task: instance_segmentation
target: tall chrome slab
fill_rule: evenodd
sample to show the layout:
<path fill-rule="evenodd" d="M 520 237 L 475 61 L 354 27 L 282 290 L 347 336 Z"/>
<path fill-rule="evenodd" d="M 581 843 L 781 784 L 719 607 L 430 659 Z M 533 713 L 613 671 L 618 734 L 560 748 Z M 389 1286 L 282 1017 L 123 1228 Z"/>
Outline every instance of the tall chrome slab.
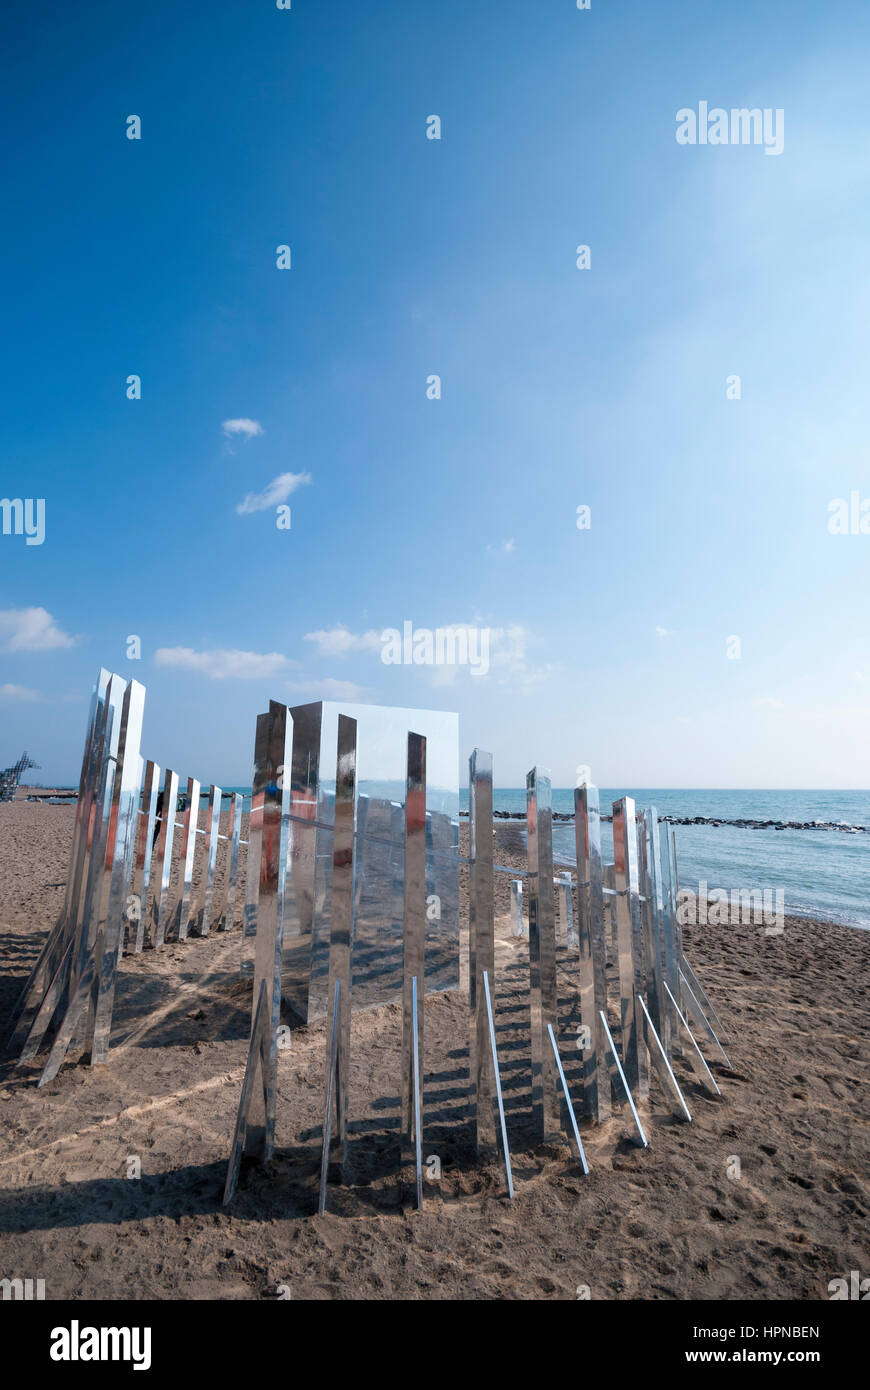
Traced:
<path fill-rule="evenodd" d="M 527 827 L 529 890 L 528 920 L 529 930 L 532 1085 L 532 1119 L 534 1135 L 539 1142 L 558 1137 L 560 1132 L 559 1078 L 548 1031 L 551 1025 L 557 1033 L 558 1027 L 552 834 L 552 796 L 550 779 L 535 768 L 527 774 Z"/>
<path fill-rule="evenodd" d="M 357 726 L 355 719 L 339 716 L 337 735 L 330 950 L 329 959 L 329 993 L 334 1001 L 333 1038 L 327 1057 L 327 1118 L 324 1129 L 324 1174 L 330 1151 L 329 1127 L 331 1123 L 330 1101 L 334 1096 L 335 1114 L 334 1139 L 343 1173 L 347 1155 L 348 1084 L 349 1078 L 351 1009 L 351 971 L 353 932 L 354 860 L 356 786 Z M 322 1203 L 326 1190 L 322 1188 Z"/>
<path fill-rule="evenodd" d="M 648 918 L 648 946 L 647 953 L 648 975 L 647 984 L 650 1009 L 665 1054 L 669 1060 L 672 1052 L 671 1012 L 663 984 L 667 976 L 667 960 L 669 948 L 673 944 L 668 939 L 660 828 L 656 807 L 650 807 L 645 816 L 648 892 L 651 905 Z"/>
<path fill-rule="evenodd" d="M 419 1118 L 415 1111 L 414 1080 L 414 1052 L 416 1048 L 420 1068 L 423 1057 L 424 1012 L 419 994 L 419 983 L 424 977 L 426 916 L 426 812 L 427 742 L 425 737 L 410 731 L 407 736 L 407 762 L 405 806 L 404 907 L 403 960 L 403 1024 L 401 1066 L 401 1126 L 403 1161 L 416 1156 L 417 1141 L 421 1139 Z"/>
<path fill-rule="evenodd" d="M 155 948 L 163 945 L 171 916 L 171 890 L 172 856 L 174 842 L 179 779 L 178 774 L 168 769 L 165 771 L 156 848 L 156 865 L 155 888 L 152 907 L 152 938 Z"/>
<path fill-rule="evenodd" d="M 183 816 L 183 824 L 181 850 L 182 862 L 182 878 L 177 937 L 179 941 L 186 939 L 190 926 L 196 924 L 196 912 L 193 879 L 196 856 L 197 838 L 201 787 L 199 780 L 192 778 L 188 778 L 185 810 Z"/>
<path fill-rule="evenodd" d="M 145 689 L 139 682 L 131 681 L 125 692 L 112 806 L 113 835 L 111 867 L 107 862 L 109 873 L 108 905 L 105 919 L 101 922 L 95 956 L 96 974 L 93 1030 L 90 1046 L 90 1060 L 93 1065 L 106 1062 L 108 1055 L 120 941 L 132 870 L 141 770 L 140 745 L 144 713 Z"/>
<path fill-rule="evenodd" d="M 209 934 L 212 917 L 217 856 L 220 828 L 221 802 L 222 796 L 221 787 L 210 785 L 206 822 L 207 839 L 206 846 L 205 881 L 203 908 L 199 931 L 202 937 Z"/>
<path fill-rule="evenodd" d="M 258 905 L 263 837 L 263 818 L 265 795 L 265 783 L 257 778 L 257 766 L 265 760 L 271 725 L 271 716 L 269 712 L 256 717 L 255 755 L 248 837 L 243 934 L 242 974 L 254 975 L 254 957 L 256 948 Z M 286 786 L 286 769 L 283 782 Z M 286 921 L 283 926 L 286 933 L 287 927 Z M 271 1010 L 271 994 L 268 1002 Z"/>
<path fill-rule="evenodd" d="M 258 808 L 257 853 L 254 863 L 258 870 L 257 919 L 254 965 L 254 1000 L 258 1002 L 262 984 L 266 986 L 267 1067 L 265 1080 L 266 1114 L 259 1113 L 258 1091 L 253 1096 L 246 1137 L 246 1152 L 258 1153 L 268 1161 L 274 1148 L 278 1050 L 277 1046 L 281 1003 L 281 973 L 283 953 L 283 926 L 286 889 L 289 793 L 283 771 L 290 763 L 292 720 L 286 706 L 271 701 L 268 713 L 258 719 L 252 792 L 253 804 Z"/>
<path fill-rule="evenodd" d="M 493 810 L 492 755 L 476 747 L 469 760 L 469 988 L 470 1032 L 469 1047 L 471 1100 L 475 1142 L 478 1151 L 495 1141 L 495 1127 L 492 1103 L 495 1099 L 495 1080 L 491 1050 L 488 1044 L 488 1019 L 484 987 L 484 974 L 491 981 L 494 977 Z"/>
<path fill-rule="evenodd" d="M 242 820 L 244 799 L 242 793 L 232 793 L 228 829 L 227 885 L 223 918 L 219 925 L 222 930 L 231 930 L 235 923 L 235 915 Z"/>
<path fill-rule="evenodd" d="M 105 735 L 106 699 L 110 676 L 107 670 L 101 669 L 92 694 L 75 815 L 72 852 L 63 908 L 33 967 L 13 1013 L 8 1044 L 10 1051 L 15 1052 L 23 1045 L 47 991 L 67 953 L 76 929 L 83 883 L 86 876 L 89 857 L 88 833 L 101 761 L 101 748 Z"/>
<path fill-rule="evenodd" d="M 139 816 L 133 890 L 138 900 L 138 913 L 134 944 L 134 953 L 140 953 L 144 945 L 151 881 L 151 870 L 153 857 L 154 835 L 159 794 L 160 767 L 151 759 L 146 762 L 143 780 L 142 807 Z"/>
<path fill-rule="evenodd" d="M 635 805 L 632 798 L 626 796 L 613 804 L 614 879 L 620 997 L 620 1031 L 619 1044 L 627 1082 L 636 1099 L 645 1099 L 649 1090 L 648 1064 L 641 1011 L 637 996 L 645 994 L 645 948 L 638 901 L 639 886 Z"/>
<path fill-rule="evenodd" d="M 590 785 L 582 785 L 574 789 L 575 839 L 578 880 L 578 908 L 580 1019 L 587 1045 L 583 1050 L 583 1111 L 596 1122 L 603 1123 L 610 1117 L 610 1095 L 603 1063 L 605 1042 L 600 1015 L 607 1012 L 605 920 L 600 837 L 600 814 L 598 789 Z"/>
<path fill-rule="evenodd" d="M 659 918 L 656 905 L 656 886 L 657 868 L 653 857 L 652 828 L 655 821 L 655 809 L 646 809 L 637 812 L 636 823 L 638 860 L 639 900 L 640 925 L 644 956 L 645 1002 L 660 1041 L 660 1022 L 663 1005 L 659 990 L 660 972 L 658 963 L 660 954 L 659 935 Z M 644 1029 L 643 1033 L 645 1040 L 649 1030 Z M 651 1052 L 647 1044 L 647 1056 Z"/>

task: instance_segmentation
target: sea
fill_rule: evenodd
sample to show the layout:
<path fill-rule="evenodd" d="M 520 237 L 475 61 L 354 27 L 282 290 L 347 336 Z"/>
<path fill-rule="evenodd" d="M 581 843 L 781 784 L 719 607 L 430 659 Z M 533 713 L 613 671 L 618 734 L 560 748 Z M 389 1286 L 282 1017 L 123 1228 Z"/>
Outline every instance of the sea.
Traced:
<path fill-rule="evenodd" d="M 602 814 L 622 795 L 633 796 L 639 809 L 654 806 L 660 816 L 668 815 L 688 819 L 698 816 L 714 819 L 837 824 L 841 829 L 758 829 L 727 826 L 675 826 L 680 887 L 696 891 L 705 882 L 710 893 L 714 888 L 783 891 L 785 914 L 813 917 L 870 930 L 870 832 L 870 791 L 630 789 L 600 789 Z M 554 859 L 563 864 L 575 863 L 573 822 L 554 822 Z M 525 788 L 494 790 L 494 809 L 522 816 L 525 812 Z M 573 789 L 552 789 L 553 812 L 573 813 Z M 602 852 L 605 862 L 613 861 L 611 823 L 602 822 Z M 468 791 L 460 794 L 461 807 L 467 809 Z"/>
<path fill-rule="evenodd" d="M 870 791 L 658 789 L 600 789 L 600 805 L 604 814 L 621 795 L 633 796 L 639 809 L 654 806 L 659 814 L 688 819 L 699 816 L 724 821 L 743 820 L 835 824 L 839 829 L 754 829 L 725 825 L 675 826 L 680 887 L 695 890 L 704 883 L 708 890 L 783 890 L 786 914 L 813 917 L 870 930 Z M 564 866 L 575 863 L 573 822 L 554 822 L 554 859 Z M 525 788 L 494 789 L 494 809 L 522 818 L 525 814 Z M 552 789 L 553 812 L 573 814 L 573 788 Z M 612 861 L 611 823 L 602 821 L 602 851 L 605 862 Z M 468 810 L 468 789 L 460 789 L 460 809 Z M 242 791 L 250 798 L 250 787 L 227 789 Z"/>

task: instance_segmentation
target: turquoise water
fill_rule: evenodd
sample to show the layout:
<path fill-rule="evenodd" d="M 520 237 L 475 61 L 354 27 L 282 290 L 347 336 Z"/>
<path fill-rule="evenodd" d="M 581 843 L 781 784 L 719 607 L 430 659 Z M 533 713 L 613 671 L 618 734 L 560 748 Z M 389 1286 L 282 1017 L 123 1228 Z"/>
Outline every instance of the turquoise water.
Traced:
<path fill-rule="evenodd" d="M 828 830 L 761 830 L 730 827 L 676 826 L 680 886 L 696 888 L 703 879 L 709 888 L 783 890 L 786 913 L 817 917 L 870 930 L 870 835 Z M 599 792 L 602 811 L 621 795 L 633 795 L 639 807 L 654 805 L 660 814 L 735 819 L 838 822 L 846 826 L 870 826 L 870 791 L 701 790 L 616 788 Z M 525 816 L 525 788 L 496 789 L 493 809 Z M 573 863 L 573 823 L 554 824 L 554 854 L 561 863 Z M 553 789 L 553 811 L 573 813 L 573 789 Z M 612 859 L 611 824 L 602 823 L 602 848 L 605 860 Z M 468 810 L 468 789 L 460 791 L 460 808 Z M 251 788 L 230 788 L 244 792 L 249 798 Z"/>

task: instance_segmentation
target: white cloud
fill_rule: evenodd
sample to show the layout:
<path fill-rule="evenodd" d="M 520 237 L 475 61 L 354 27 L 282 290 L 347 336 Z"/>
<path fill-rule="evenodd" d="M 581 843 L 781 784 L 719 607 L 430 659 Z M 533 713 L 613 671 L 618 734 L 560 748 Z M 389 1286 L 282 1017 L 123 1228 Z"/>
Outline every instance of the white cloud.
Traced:
<path fill-rule="evenodd" d="M 300 486 L 311 483 L 311 475 L 307 472 L 298 473 L 286 472 L 275 477 L 261 493 L 248 493 L 243 501 L 236 506 L 237 514 L 244 515 L 262 511 L 283 503 Z"/>
<path fill-rule="evenodd" d="M 753 704 L 758 707 L 780 710 L 785 707 L 784 701 L 775 697 L 765 696 L 754 700 Z"/>
<path fill-rule="evenodd" d="M 365 688 L 354 683 L 333 678 L 325 678 L 321 680 L 312 680 L 298 683 L 288 682 L 287 689 L 296 695 L 314 700 L 318 699 L 356 703 L 363 702 L 368 693 Z"/>
<path fill-rule="evenodd" d="M 69 648 L 75 645 L 76 639 L 60 629 L 51 615 L 43 607 L 0 610 L 0 639 L 4 639 L 5 651 L 40 651 Z"/>
<path fill-rule="evenodd" d="M 655 631 L 656 635 L 661 638 L 665 638 L 673 635 L 673 631 L 661 626 L 656 626 Z"/>
<path fill-rule="evenodd" d="M 244 417 L 224 420 L 221 425 L 221 430 L 225 437 L 229 438 L 240 437 L 245 440 L 264 434 L 262 425 L 258 421 Z"/>
<path fill-rule="evenodd" d="M 517 550 L 517 544 L 514 538 L 509 538 L 497 546 L 487 545 L 487 552 L 494 554 L 510 554 Z"/>
<path fill-rule="evenodd" d="M 195 671 L 211 679 L 220 680 L 228 678 L 243 679 L 266 679 L 286 670 L 297 664 L 278 652 L 263 654 L 233 649 L 219 649 L 197 652 L 189 647 L 158 648 L 154 658 L 157 665 Z"/>
<path fill-rule="evenodd" d="M 40 701 L 43 697 L 39 691 L 21 686 L 7 683 L 0 686 L 0 698 L 14 700 L 29 702 Z"/>
<path fill-rule="evenodd" d="M 355 635 L 342 625 L 330 629 L 314 631 L 305 635 L 303 640 L 315 643 L 318 656 L 331 658 L 344 656 L 351 652 L 366 651 L 381 652 L 383 645 L 382 630 L 371 629 L 359 635 Z"/>

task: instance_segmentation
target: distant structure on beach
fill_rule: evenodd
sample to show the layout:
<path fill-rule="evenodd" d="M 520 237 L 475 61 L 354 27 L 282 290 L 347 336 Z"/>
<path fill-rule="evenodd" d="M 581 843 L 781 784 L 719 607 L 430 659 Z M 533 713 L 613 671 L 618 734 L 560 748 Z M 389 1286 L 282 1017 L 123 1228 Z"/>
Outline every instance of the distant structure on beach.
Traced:
<path fill-rule="evenodd" d="M 37 768 L 38 766 L 25 751 L 15 765 L 0 772 L 0 802 L 13 801 L 22 775 L 28 770 Z"/>

